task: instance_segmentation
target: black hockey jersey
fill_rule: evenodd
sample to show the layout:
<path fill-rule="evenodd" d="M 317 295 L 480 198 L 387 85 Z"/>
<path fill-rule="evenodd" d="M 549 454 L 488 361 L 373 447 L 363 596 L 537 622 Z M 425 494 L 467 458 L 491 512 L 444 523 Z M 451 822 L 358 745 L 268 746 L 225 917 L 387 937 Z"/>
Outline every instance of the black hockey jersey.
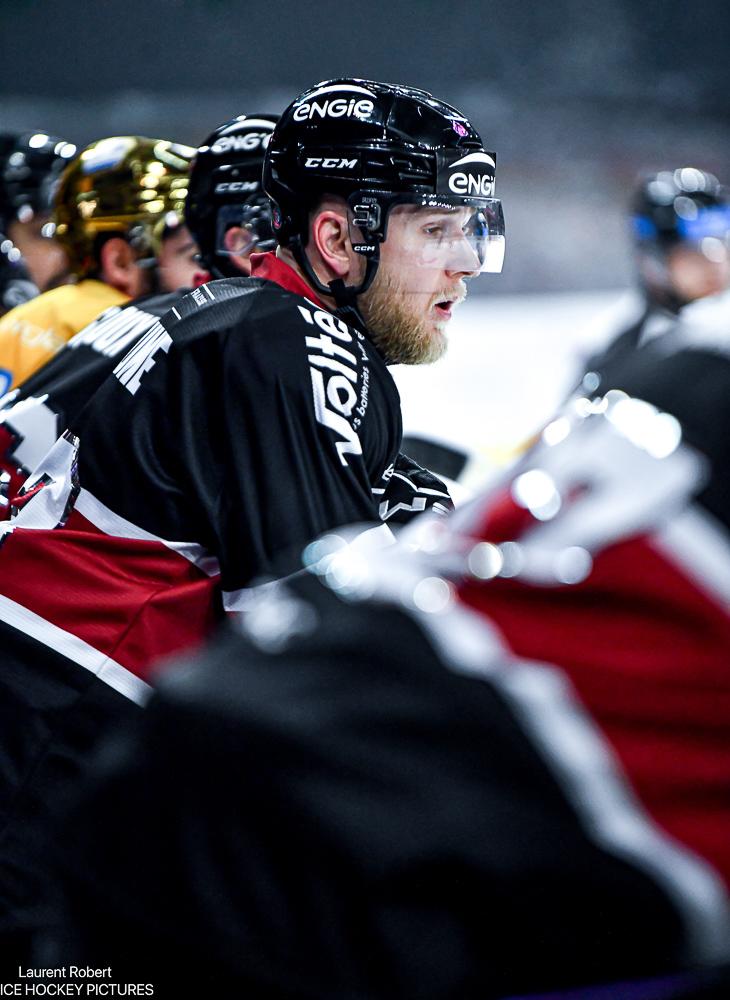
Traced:
<path fill-rule="evenodd" d="M 166 312 L 183 298 L 185 291 L 149 296 L 107 310 L 69 341 L 59 352 L 25 382 L 0 400 L 0 520 L 9 518 L 12 508 L 12 500 L 64 430 L 69 426 L 114 369 L 120 357 L 133 347 Z M 373 484 L 373 493 L 378 502 L 381 520 L 402 524 L 426 509 L 445 511 L 453 505 L 444 484 L 403 454 L 399 456 L 393 469 L 388 471 L 384 481 Z"/>
<path fill-rule="evenodd" d="M 366 336 L 303 295 L 309 290 L 288 267 L 271 258 L 266 278 L 240 278 L 205 284 L 184 297 L 117 359 L 113 372 L 23 487 L 19 513 L 0 528 L 0 630 L 5 668 L 0 677 L 0 704 L 7 722 L 0 737 L 0 813 L 3 823 L 0 929 L 39 922 L 31 886 L 43 881 L 44 836 L 51 802 L 80 770 L 99 731 L 148 697 L 153 662 L 177 650 L 196 645 L 211 630 L 223 608 L 236 609 L 253 577 L 286 573 L 299 566 L 302 546 L 323 531 L 357 521 L 382 525 L 381 517 L 397 516 L 416 499 L 447 500 L 425 472 L 408 464 L 406 475 L 394 471 L 401 435 L 398 392 L 385 363 Z M 395 502 L 394 482 L 407 499 Z M 372 490 L 384 481 L 383 494 Z"/>
<path fill-rule="evenodd" d="M 297 567 L 302 545 L 323 531 L 343 523 L 380 521 L 372 487 L 396 461 L 401 434 L 398 393 L 387 366 L 365 334 L 310 301 L 270 280 L 241 277 L 203 285 L 181 300 L 135 344 L 25 485 L 20 514 L 10 522 L 0 554 L 0 593 L 18 607 L 65 631 L 139 677 L 157 657 L 198 640 L 209 624 L 215 589 L 222 588 L 224 606 L 234 610 L 239 591 L 261 574 L 281 575 Z M 43 560 L 43 588 L 27 570 L 34 560 Z M 274 259 L 273 264 L 303 286 L 292 270 Z"/>
<path fill-rule="evenodd" d="M 184 292 L 145 296 L 132 302 L 110 308 L 77 334 L 27 380 L 0 400 L 0 518 L 9 517 L 12 499 L 58 438 L 112 371 L 118 359 L 159 319 L 181 298 Z"/>
<path fill-rule="evenodd" d="M 612 337 L 610 341 L 602 348 L 588 357 L 583 366 L 584 372 L 589 373 L 588 391 L 596 391 L 599 385 L 604 389 L 613 381 L 617 374 L 624 378 L 631 369 L 631 365 L 638 352 L 642 350 L 657 337 L 679 327 L 680 321 L 677 313 L 647 301 L 639 316 Z"/>

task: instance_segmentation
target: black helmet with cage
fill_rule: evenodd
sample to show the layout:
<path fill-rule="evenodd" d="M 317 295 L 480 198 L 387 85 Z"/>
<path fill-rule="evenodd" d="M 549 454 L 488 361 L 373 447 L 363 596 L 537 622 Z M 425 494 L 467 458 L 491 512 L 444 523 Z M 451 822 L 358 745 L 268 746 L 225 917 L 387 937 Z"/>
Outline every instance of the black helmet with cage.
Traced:
<path fill-rule="evenodd" d="M 231 261 L 231 257 L 272 249 L 275 243 L 271 220 L 271 208 L 262 186 L 262 169 L 264 154 L 278 117 L 266 114 L 239 116 L 217 127 L 198 149 L 191 170 L 189 191 L 185 207 L 186 222 L 198 245 L 202 262 L 216 278 L 240 275 L 240 271 Z"/>
<path fill-rule="evenodd" d="M 466 117 L 456 109 L 415 88 L 356 79 L 339 79 L 324 82 L 303 93 L 285 110 L 269 142 L 264 163 L 264 187 L 273 202 L 274 231 L 280 245 L 288 247 L 318 293 L 332 295 L 339 305 L 348 305 L 371 284 L 377 270 L 381 245 L 386 239 L 390 209 L 401 204 L 448 209 L 469 206 L 475 209 L 461 237 L 474 249 L 468 270 L 500 272 L 504 254 L 504 223 L 500 201 L 494 198 L 496 155 L 484 149 L 481 137 Z M 324 195 L 343 196 L 351 212 L 353 249 L 367 260 L 363 279 L 358 286 L 346 286 L 338 279 L 325 288 L 317 277 L 305 253 L 310 213 Z"/>

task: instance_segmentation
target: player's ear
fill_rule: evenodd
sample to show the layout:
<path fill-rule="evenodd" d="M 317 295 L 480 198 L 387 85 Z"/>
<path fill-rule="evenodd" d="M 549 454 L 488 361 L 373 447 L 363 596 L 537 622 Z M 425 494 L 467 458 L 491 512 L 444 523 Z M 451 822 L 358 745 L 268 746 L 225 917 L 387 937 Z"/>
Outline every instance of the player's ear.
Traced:
<path fill-rule="evenodd" d="M 103 281 L 113 287 L 129 295 L 133 294 L 138 282 L 136 253 L 123 237 L 113 237 L 106 240 L 101 249 L 99 258 L 100 262 L 100 274 Z"/>
<path fill-rule="evenodd" d="M 310 240 L 324 264 L 336 277 L 343 278 L 348 275 L 352 264 L 352 251 L 350 241 L 346 206 L 343 204 L 341 208 L 328 205 L 315 213 L 311 221 Z"/>

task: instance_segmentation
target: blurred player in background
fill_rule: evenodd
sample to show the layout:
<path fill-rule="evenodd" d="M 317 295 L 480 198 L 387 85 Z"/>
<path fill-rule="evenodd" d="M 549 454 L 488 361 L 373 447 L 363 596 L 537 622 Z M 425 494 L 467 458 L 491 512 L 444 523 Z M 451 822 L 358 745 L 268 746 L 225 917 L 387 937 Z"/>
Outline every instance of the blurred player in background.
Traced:
<path fill-rule="evenodd" d="M 12 308 L 69 279 L 68 262 L 64 250 L 52 236 L 54 227 L 50 220 L 54 189 L 62 171 L 77 151 L 74 144 L 42 132 L 0 133 L 0 316 Z"/>
<path fill-rule="evenodd" d="M 264 150 L 277 118 L 269 115 L 240 116 L 219 126 L 198 150 L 191 169 L 185 205 L 185 224 L 173 213 L 177 228 L 166 225 L 157 256 L 159 294 L 147 295 L 106 311 L 80 332 L 18 388 L 4 397 L 0 414 L 0 518 L 10 517 L 11 501 L 23 483 L 120 360 L 185 293 L 194 282 L 208 279 L 249 275 L 251 252 L 271 250 L 275 245 L 268 199 L 263 194 L 261 178 Z"/>
<path fill-rule="evenodd" d="M 136 730 L 109 746 L 65 839 L 68 892 L 61 933 L 43 960 L 111 965 L 174 989 L 176 981 L 266 998 L 472 1000 L 572 989 L 570 1000 L 726 998 L 730 943 L 730 355 L 678 330 L 671 351 L 654 344 L 626 359 L 617 377 L 626 390 L 573 401 L 545 430 L 539 442 L 497 486 L 449 518 L 424 520 L 403 531 L 396 548 L 364 553 L 340 534 L 325 536 L 304 551 L 305 572 L 261 593 L 244 616 L 242 626 L 188 666 L 167 673 Z"/>
<path fill-rule="evenodd" d="M 711 174 L 693 167 L 683 167 L 650 175 L 643 180 L 634 195 L 631 218 L 637 276 L 643 299 L 641 315 L 609 343 L 607 348 L 592 357 L 586 364 L 587 371 L 600 374 L 606 366 L 611 366 L 675 325 L 674 320 L 688 305 L 724 292 L 730 284 L 730 191 Z M 591 385 L 594 390 L 599 383 L 591 378 Z M 730 309 L 728 309 L 728 326 L 730 330 Z"/>
<path fill-rule="evenodd" d="M 166 228 L 176 228 L 182 213 L 193 149 L 165 140 L 122 135 L 100 140 L 89 145 L 62 173 L 54 198 L 55 239 L 65 252 L 75 283 L 52 289 L 12 310 L 0 320 L 0 390 L 5 391 L 25 380 L 75 334 L 107 308 L 156 289 L 156 260 Z"/>

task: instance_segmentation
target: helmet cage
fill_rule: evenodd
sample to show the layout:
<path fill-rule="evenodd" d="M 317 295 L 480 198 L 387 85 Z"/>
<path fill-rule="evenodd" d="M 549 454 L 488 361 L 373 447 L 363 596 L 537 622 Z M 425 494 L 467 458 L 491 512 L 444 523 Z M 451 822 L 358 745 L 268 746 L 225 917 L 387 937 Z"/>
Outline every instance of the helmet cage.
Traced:
<path fill-rule="evenodd" d="M 270 220 L 270 210 L 268 198 L 262 194 L 257 194 L 241 202 L 224 204 L 219 207 L 215 216 L 216 230 L 214 249 L 214 254 L 228 256 L 249 254 L 255 250 L 261 252 L 273 249 L 274 243 Z M 237 232 L 232 234 L 234 228 Z"/>

